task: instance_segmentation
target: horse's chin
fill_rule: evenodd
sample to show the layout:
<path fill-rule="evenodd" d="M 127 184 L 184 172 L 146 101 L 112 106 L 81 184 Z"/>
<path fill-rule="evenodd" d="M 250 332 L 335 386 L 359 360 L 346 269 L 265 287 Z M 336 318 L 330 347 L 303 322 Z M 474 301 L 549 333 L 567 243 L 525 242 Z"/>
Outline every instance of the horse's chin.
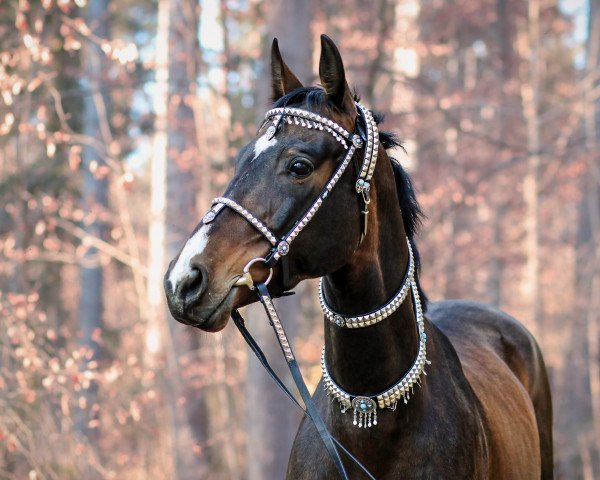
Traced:
<path fill-rule="evenodd" d="M 205 305 L 188 305 L 181 311 L 177 312 L 172 309 L 171 313 L 178 322 L 209 332 L 217 332 L 223 329 L 227 324 L 233 309 L 238 308 L 238 288 L 232 287 L 216 305 L 209 306 Z"/>
<path fill-rule="evenodd" d="M 218 315 L 211 315 L 207 321 L 203 323 L 195 326 L 204 331 L 213 333 L 221 331 L 227 324 L 233 309 L 228 310 L 223 312 L 219 312 Z"/>

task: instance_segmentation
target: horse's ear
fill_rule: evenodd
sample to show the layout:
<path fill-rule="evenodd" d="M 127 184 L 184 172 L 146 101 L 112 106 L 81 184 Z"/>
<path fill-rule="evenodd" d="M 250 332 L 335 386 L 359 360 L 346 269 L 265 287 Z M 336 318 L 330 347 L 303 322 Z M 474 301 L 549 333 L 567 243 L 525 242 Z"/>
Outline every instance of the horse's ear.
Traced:
<path fill-rule="evenodd" d="M 271 55 L 272 83 L 273 91 L 273 100 L 274 102 L 287 93 L 295 89 L 303 87 L 302 83 L 298 79 L 292 72 L 283 60 L 278 45 L 278 41 L 275 37 L 272 44 Z"/>
<path fill-rule="evenodd" d="M 331 38 L 323 34 L 321 37 L 321 53 L 319 67 L 320 82 L 324 89 L 330 102 L 339 109 L 348 113 L 355 113 L 356 109 L 353 98 L 346 80 L 344 67 L 340 53 Z"/>

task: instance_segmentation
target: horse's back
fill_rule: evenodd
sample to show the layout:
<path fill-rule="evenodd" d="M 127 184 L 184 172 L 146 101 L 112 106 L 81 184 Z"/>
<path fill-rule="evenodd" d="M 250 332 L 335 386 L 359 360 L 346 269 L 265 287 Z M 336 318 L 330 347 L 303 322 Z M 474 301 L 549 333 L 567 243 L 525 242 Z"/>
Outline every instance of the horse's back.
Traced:
<path fill-rule="evenodd" d="M 490 444 L 494 452 L 491 469 L 494 478 L 541 478 L 545 480 L 553 478 L 552 435 L 552 411 L 550 393 L 546 370 L 539 347 L 530 332 L 514 318 L 497 309 L 474 302 L 454 300 L 431 303 L 427 316 L 451 341 L 461 361 L 464 373 L 482 404 L 488 420 Z M 541 462 L 532 462 L 532 458 L 541 458 Z"/>

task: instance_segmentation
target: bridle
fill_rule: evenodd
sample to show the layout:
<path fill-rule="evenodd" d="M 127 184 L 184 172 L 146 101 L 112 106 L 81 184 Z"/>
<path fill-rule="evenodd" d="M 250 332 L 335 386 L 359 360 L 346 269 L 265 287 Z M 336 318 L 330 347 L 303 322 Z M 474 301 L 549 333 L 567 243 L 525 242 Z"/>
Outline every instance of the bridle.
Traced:
<path fill-rule="evenodd" d="M 362 224 L 360 244 L 367 234 L 368 218 L 368 206 L 370 202 L 370 184 L 375 167 L 378 153 L 378 129 L 372 113 L 358 102 L 354 102 L 358 113 L 353 134 L 349 132 L 337 123 L 316 113 L 297 108 L 280 107 L 269 110 L 265 115 L 265 120 L 259 131 L 270 123 L 264 134 L 266 140 L 270 141 L 278 132 L 284 123 L 328 132 L 347 150 L 343 159 L 317 197 L 305 212 L 284 235 L 278 238 L 264 223 L 248 210 L 230 198 L 218 197 L 211 201 L 212 207 L 202 220 L 204 224 L 209 224 L 214 220 L 223 208 L 227 207 L 236 212 L 262 234 L 272 246 L 270 251 L 264 258 L 264 265 L 271 269 L 281 259 L 289 253 L 291 243 L 313 218 L 343 174 L 353 158 L 355 151 L 365 145 L 363 161 L 354 187 L 362 202 Z M 252 282 L 247 265 L 238 284 L 251 286 Z M 287 269 L 284 261 L 284 276 Z"/>
<path fill-rule="evenodd" d="M 343 479 L 348 478 L 337 448 L 342 450 L 373 480 L 373 475 L 330 434 L 317 410 L 304 382 L 289 342 L 274 306 L 267 285 L 273 276 L 273 268 L 278 261 L 282 262 L 284 287 L 287 282 L 287 258 L 292 242 L 314 217 L 346 170 L 358 149 L 364 148 L 362 163 L 358 171 L 355 189 L 361 201 L 361 234 L 359 246 L 367 233 L 371 181 L 376 164 L 379 140 L 377 125 L 372 113 L 356 101 L 357 116 L 353 133 L 349 132 L 337 123 L 316 113 L 297 108 L 275 108 L 267 112 L 259 132 L 269 125 L 263 135 L 266 141 L 271 141 L 285 124 L 328 132 L 344 147 L 345 155 L 330 178 L 311 205 L 286 233 L 279 238 L 258 218 L 243 206 L 228 197 L 216 197 L 211 204 L 211 208 L 202 219 L 204 225 L 213 222 L 220 212 L 226 207 L 237 213 L 262 234 L 272 246 L 265 257 L 254 258 L 247 263 L 234 286 L 246 286 L 256 293 L 273 327 L 293 378 L 307 409 L 301 407 L 292 394 L 274 372 L 260 348 L 246 328 L 244 320 L 236 309 L 232 314 L 233 320 L 247 342 L 267 371 L 296 406 L 302 409 L 314 424 L 338 471 Z M 355 395 L 347 392 L 337 385 L 327 370 L 324 349 L 321 361 L 325 392 L 340 403 L 342 414 L 352 407 L 354 414 L 352 423 L 360 428 L 377 425 L 377 408 L 390 408 L 395 410 L 398 401 L 403 400 L 406 404 L 415 384 L 419 384 L 426 362 L 426 337 L 421 304 L 415 278 L 415 265 L 411 243 L 407 238 L 409 256 L 407 269 L 400 289 L 385 305 L 376 310 L 360 316 L 348 316 L 333 311 L 327 304 L 321 280 L 319 299 L 326 318 L 340 328 L 361 328 L 370 326 L 387 318 L 402 304 L 411 290 L 419 340 L 419 347 L 415 361 L 407 373 L 390 388 L 374 396 Z M 250 272 L 251 265 L 261 262 L 269 269 L 268 279 L 255 283 Z"/>

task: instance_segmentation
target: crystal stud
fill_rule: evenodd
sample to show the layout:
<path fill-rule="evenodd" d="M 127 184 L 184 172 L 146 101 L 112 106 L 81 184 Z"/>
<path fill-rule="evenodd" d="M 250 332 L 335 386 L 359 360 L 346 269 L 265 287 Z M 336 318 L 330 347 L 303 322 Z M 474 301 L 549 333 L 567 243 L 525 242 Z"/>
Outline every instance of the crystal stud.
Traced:
<path fill-rule="evenodd" d="M 203 224 L 207 224 L 211 222 L 215 219 L 216 215 L 216 213 L 215 212 L 211 210 L 203 217 Z"/>
<path fill-rule="evenodd" d="M 277 246 L 277 252 L 278 252 L 280 256 L 285 256 L 289 251 L 289 247 L 290 249 L 289 243 L 285 241 L 281 241 Z"/>

